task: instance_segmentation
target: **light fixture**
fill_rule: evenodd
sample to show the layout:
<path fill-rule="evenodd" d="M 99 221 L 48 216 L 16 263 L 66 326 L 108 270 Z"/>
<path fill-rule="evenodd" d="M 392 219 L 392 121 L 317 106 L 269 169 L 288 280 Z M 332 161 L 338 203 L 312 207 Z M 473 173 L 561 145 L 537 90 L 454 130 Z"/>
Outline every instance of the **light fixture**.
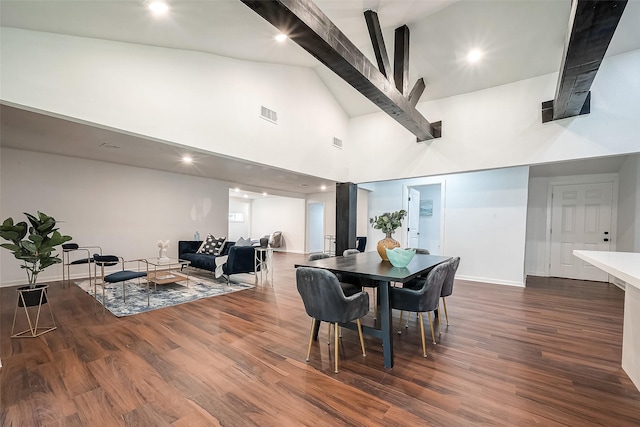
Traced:
<path fill-rule="evenodd" d="M 267 196 L 269 194 L 267 192 L 263 192 L 262 194 L 263 196 Z"/>
<path fill-rule="evenodd" d="M 285 41 L 288 38 L 286 34 L 280 33 L 274 37 L 276 41 L 281 42 Z"/>
<path fill-rule="evenodd" d="M 193 162 L 193 158 L 192 157 L 188 155 L 184 155 L 182 158 L 182 160 L 184 163 L 188 163 L 188 164 Z"/>
<path fill-rule="evenodd" d="M 466 57 L 468 62 L 474 64 L 472 63 L 477 63 L 482 57 L 483 56 L 483 52 L 481 50 L 477 49 L 474 49 L 470 50 Z"/>
<path fill-rule="evenodd" d="M 169 9 L 169 7 L 168 3 L 162 0 L 153 0 L 146 2 L 147 7 L 153 14 L 158 16 L 167 13 Z"/>
<path fill-rule="evenodd" d="M 246 194 L 243 195 L 244 198 L 248 198 L 248 195 Z"/>
<path fill-rule="evenodd" d="M 326 185 L 321 185 L 321 188 L 320 186 L 321 191 L 325 191 L 327 189 Z"/>
<path fill-rule="evenodd" d="M 236 193 L 240 191 L 240 189 L 236 187 L 235 189 L 234 187 L 234 190 Z"/>

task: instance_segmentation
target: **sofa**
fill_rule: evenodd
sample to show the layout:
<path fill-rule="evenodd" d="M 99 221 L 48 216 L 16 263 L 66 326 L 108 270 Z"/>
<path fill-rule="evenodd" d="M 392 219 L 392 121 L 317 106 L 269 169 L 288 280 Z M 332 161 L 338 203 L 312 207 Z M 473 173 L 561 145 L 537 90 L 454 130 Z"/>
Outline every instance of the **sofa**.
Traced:
<path fill-rule="evenodd" d="M 251 246 L 235 246 L 235 242 L 226 241 L 220 255 L 221 256 L 228 255 L 226 263 L 222 266 L 223 273 L 228 283 L 230 274 L 249 273 L 255 273 L 255 248 Z M 189 261 L 191 267 L 197 268 L 213 272 L 215 272 L 217 266 L 216 261 L 217 256 L 197 252 L 203 241 L 179 241 L 178 246 L 178 258 Z M 258 266 L 258 272 L 261 267 Z"/>

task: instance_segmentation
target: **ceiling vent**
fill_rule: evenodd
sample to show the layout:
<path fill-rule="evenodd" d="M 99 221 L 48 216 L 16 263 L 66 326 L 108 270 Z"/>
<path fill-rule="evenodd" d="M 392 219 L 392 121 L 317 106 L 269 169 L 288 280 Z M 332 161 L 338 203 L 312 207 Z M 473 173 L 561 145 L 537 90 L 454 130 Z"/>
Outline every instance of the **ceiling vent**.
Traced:
<path fill-rule="evenodd" d="M 277 124 L 277 113 L 274 111 L 264 106 L 261 106 L 261 112 L 260 117 L 266 120 L 275 124 Z"/>
<path fill-rule="evenodd" d="M 122 148 L 119 146 L 107 143 L 101 143 L 99 146 L 99 148 L 103 149 L 116 150 Z"/>
<path fill-rule="evenodd" d="M 337 148 L 342 149 L 343 145 L 343 141 L 339 139 L 334 137 L 333 140 L 333 146 Z"/>

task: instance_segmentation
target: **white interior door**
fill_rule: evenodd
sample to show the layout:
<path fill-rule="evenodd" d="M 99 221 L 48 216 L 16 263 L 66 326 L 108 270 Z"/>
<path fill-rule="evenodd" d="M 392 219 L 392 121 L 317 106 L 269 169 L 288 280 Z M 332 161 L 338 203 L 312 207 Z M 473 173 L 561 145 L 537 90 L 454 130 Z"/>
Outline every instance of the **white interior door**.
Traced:
<path fill-rule="evenodd" d="M 408 247 L 413 248 L 419 248 L 419 236 L 420 192 L 413 188 L 409 188 L 408 215 L 408 235 L 407 237 Z"/>
<path fill-rule="evenodd" d="M 552 188 L 552 196 L 550 275 L 556 277 L 562 277 L 585 280 L 608 281 L 608 275 L 601 270 L 575 257 L 572 251 L 576 249 L 604 251 L 610 251 L 611 240 L 613 183 L 559 185 Z"/>
<path fill-rule="evenodd" d="M 308 203 L 307 242 L 308 242 L 307 251 L 308 253 L 323 252 L 324 248 L 324 203 Z"/>

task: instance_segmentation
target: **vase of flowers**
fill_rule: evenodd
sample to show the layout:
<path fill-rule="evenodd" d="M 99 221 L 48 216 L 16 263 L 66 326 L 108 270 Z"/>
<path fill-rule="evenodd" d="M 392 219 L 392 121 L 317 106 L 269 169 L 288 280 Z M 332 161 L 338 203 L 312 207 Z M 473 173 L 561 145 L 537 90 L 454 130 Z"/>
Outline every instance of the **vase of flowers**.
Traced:
<path fill-rule="evenodd" d="M 396 229 L 401 226 L 403 218 L 406 216 L 407 212 L 404 210 L 400 210 L 391 213 L 387 212 L 369 219 L 374 229 L 379 229 L 385 233 L 386 237 L 378 242 L 377 246 L 377 250 L 381 258 L 386 261 L 389 260 L 385 249 L 392 249 L 396 247 L 400 247 L 400 243 L 394 239 L 392 236 Z"/>

